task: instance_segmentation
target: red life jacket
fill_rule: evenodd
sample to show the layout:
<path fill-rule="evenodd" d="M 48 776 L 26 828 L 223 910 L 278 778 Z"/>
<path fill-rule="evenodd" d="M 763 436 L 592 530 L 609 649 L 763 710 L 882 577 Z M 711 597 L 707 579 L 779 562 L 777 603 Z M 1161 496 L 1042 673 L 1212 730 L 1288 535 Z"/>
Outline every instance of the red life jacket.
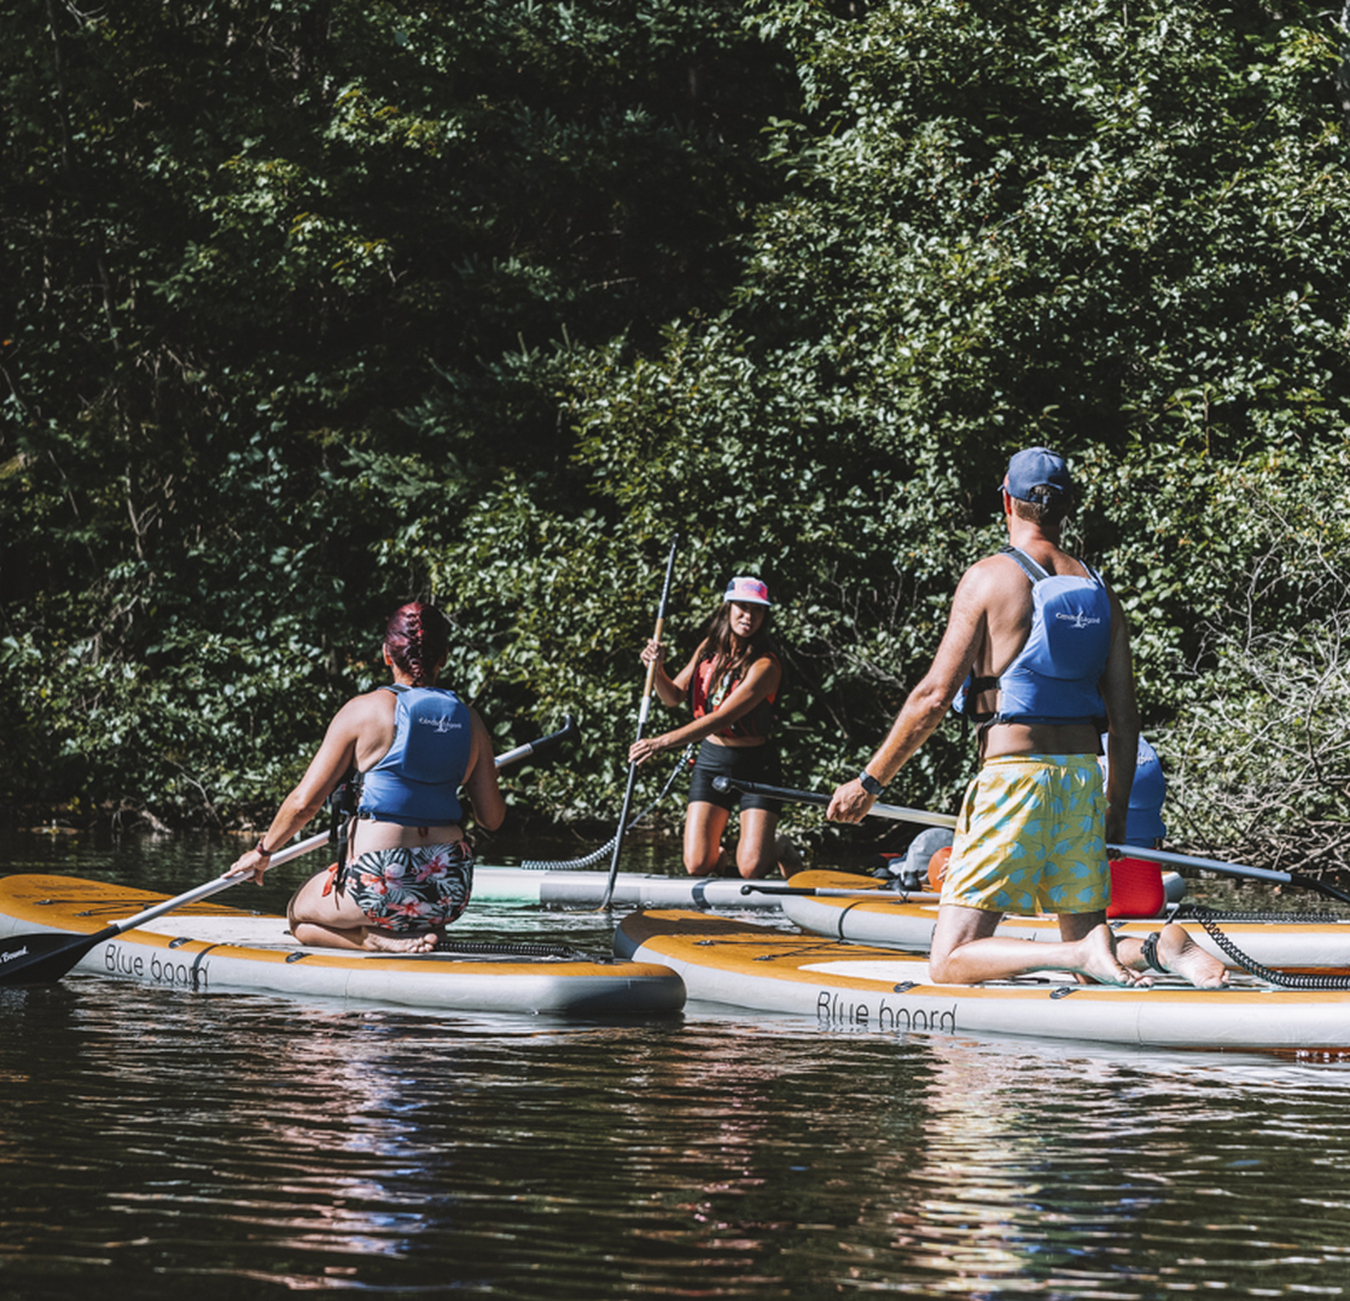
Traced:
<path fill-rule="evenodd" d="M 714 663 L 713 656 L 698 662 L 690 682 L 689 697 L 694 717 L 701 718 L 718 710 L 741 682 L 743 674 L 732 678 L 730 673 L 723 673 L 720 683 L 710 684 Z M 733 738 L 769 737 L 777 718 L 774 708 L 779 693 L 777 688 L 747 713 L 717 734 L 723 736 Z M 772 651 L 764 652 L 779 669 L 779 687 L 782 681 L 782 663 Z"/>

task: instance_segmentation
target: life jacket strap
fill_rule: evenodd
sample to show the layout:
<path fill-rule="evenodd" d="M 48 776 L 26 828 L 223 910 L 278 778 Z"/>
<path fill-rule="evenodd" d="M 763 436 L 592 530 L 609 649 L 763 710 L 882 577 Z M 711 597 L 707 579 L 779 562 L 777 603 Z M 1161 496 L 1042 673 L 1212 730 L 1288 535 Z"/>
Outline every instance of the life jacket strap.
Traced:
<path fill-rule="evenodd" d="M 336 872 L 333 883 L 339 894 L 342 890 L 349 844 L 351 818 L 356 815 L 361 795 L 363 774 L 354 767 L 330 795 L 327 801 L 330 811 L 329 845 L 334 855 Z"/>

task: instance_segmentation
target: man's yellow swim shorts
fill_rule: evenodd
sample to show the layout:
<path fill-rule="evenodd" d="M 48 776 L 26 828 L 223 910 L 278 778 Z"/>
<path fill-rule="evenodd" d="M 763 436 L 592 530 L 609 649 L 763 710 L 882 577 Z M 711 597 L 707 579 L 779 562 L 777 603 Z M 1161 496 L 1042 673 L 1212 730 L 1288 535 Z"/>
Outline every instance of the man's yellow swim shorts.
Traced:
<path fill-rule="evenodd" d="M 1092 755 L 1003 756 L 988 760 L 966 790 L 956 829 L 940 902 L 1000 913 L 1085 913 L 1106 909 L 1110 895 L 1110 879 L 1104 840 L 1105 800 L 1097 757 Z"/>

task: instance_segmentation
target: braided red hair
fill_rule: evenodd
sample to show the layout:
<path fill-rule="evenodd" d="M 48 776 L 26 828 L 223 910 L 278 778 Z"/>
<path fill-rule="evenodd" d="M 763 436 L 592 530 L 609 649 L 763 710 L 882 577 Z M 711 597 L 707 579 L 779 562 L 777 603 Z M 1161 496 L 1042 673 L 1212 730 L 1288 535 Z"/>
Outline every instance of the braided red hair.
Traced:
<path fill-rule="evenodd" d="M 429 685 L 448 651 L 448 625 L 443 615 L 433 606 L 419 602 L 410 602 L 397 609 L 388 622 L 385 637 L 385 646 L 395 666 L 410 677 L 416 687 Z"/>

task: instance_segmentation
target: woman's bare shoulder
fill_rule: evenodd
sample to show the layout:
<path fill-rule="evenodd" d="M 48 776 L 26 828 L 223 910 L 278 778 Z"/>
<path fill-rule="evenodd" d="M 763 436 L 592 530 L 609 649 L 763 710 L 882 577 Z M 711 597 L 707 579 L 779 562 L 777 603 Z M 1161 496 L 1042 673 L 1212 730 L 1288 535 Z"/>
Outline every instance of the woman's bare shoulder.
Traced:
<path fill-rule="evenodd" d="M 357 730 L 364 723 L 392 718 L 396 696 L 381 687 L 351 698 L 342 706 L 334 717 L 333 725 Z"/>

